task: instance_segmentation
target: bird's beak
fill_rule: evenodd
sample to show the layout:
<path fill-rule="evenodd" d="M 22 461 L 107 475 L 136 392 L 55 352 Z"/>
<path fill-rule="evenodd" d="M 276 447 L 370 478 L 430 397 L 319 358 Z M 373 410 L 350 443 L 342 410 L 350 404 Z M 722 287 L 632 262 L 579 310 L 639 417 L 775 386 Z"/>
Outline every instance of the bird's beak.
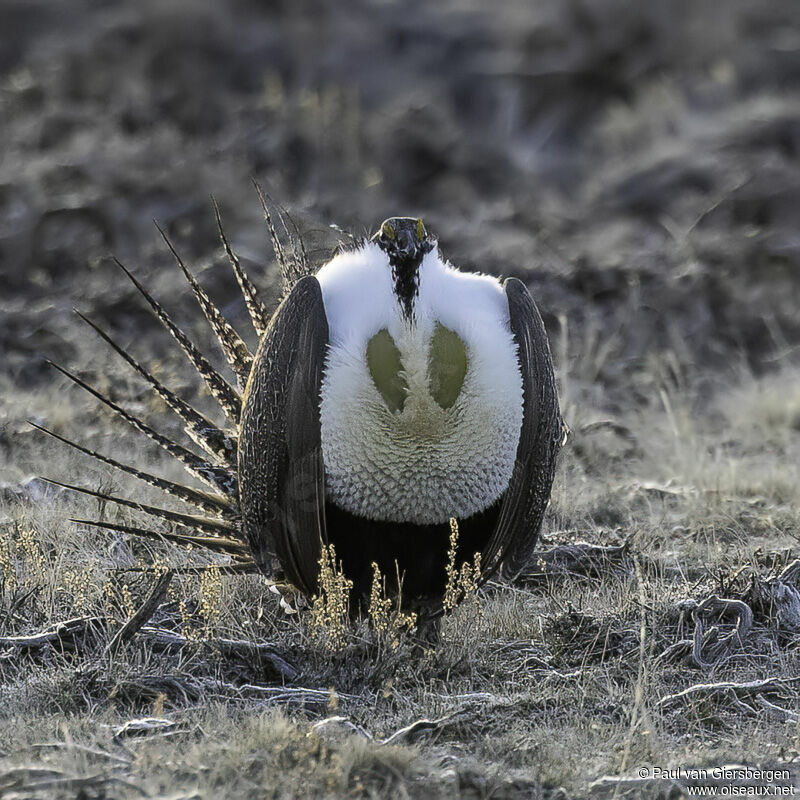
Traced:
<path fill-rule="evenodd" d="M 396 252 L 403 258 L 408 258 L 412 259 L 416 257 L 419 243 L 412 232 L 407 230 L 401 230 L 397 232 L 395 246 Z"/>

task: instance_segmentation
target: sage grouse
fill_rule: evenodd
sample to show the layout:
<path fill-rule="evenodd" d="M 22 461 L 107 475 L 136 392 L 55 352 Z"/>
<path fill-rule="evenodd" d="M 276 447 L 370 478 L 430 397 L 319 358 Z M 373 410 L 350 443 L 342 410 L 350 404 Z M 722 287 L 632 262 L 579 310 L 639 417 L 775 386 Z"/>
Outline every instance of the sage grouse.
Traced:
<path fill-rule="evenodd" d="M 181 513 L 70 486 L 175 524 L 155 533 L 107 521 L 81 521 L 108 529 L 198 543 L 238 557 L 249 554 L 265 575 L 287 579 L 306 596 L 316 593 L 322 544 L 332 544 L 358 599 L 370 590 L 373 563 L 410 604 L 436 608 L 444 592 L 451 517 L 459 520 L 458 564 L 480 552 L 481 577 L 520 571 L 530 556 L 547 506 L 563 430 L 546 331 L 533 299 L 521 281 L 458 271 L 441 257 L 436 240 L 419 219 L 398 217 L 386 220 L 374 236 L 342 250 L 313 274 L 307 267 L 288 286 L 278 309 L 269 314 L 218 225 L 221 238 L 260 342 L 254 354 L 218 310 L 165 238 L 220 343 L 239 386 L 233 386 L 177 327 L 161 304 L 119 263 L 196 368 L 229 421 L 230 430 L 217 426 L 171 391 L 94 323 L 83 317 L 182 419 L 187 434 L 205 455 L 170 440 L 64 368 L 58 369 L 167 451 L 209 488 L 202 490 L 146 473 L 58 436 L 62 441 L 191 505 L 200 513 Z M 289 248 L 278 241 L 265 204 L 277 257 L 288 275 Z M 308 263 L 301 244 L 297 262 Z"/>

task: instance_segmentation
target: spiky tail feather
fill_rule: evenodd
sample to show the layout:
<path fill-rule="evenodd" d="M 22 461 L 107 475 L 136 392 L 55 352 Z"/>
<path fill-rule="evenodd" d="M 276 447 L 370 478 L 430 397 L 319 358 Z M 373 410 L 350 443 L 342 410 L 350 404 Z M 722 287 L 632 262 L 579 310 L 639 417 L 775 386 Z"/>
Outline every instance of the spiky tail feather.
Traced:
<path fill-rule="evenodd" d="M 229 432 L 217 426 L 159 381 L 135 358 L 89 318 L 77 312 L 149 385 L 151 389 L 181 418 L 187 436 L 209 454 L 204 458 L 160 433 L 66 369 L 53 363 L 54 367 L 164 449 L 192 475 L 209 485 L 214 491 L 204 491 L 170 481 L 104 455 L 34 423 L 34 427 L 96 460 L 133 476 L 198 510 L 203 514 L 188 514 L 157 507 L 83 487 L 50 480 L 56 485 L 145 513 L 181 530 L 157 530 L 103 520 L 72 520 L 103 530 L 201 547 L 228 556 L 249 570 L 253 563 L 241 534 L 239 516 L 238 480 L 236 475 L 237 431 Z M 129 270 L 117 261 L 156 315 L 181 347 L 234 427 L 238 427 L 241 404 L 241 395 L 215 368 Z M 241 388 L 247 383 L 253 358 L 247 345 L 214 304 L 188 269 L 160 226 L 160 232 L 187 280 Z M 240 288 L 257 337 L 261 337 L 267 328 L 270 315 L 225 236 L 218 205 L 213 201 L 220 239 Z M 307 269 L 307 261 L 299 237 L 290 232 L 281 213 L 280 218 L 292 246 L 292 253 L 287 253 L 275 231 L 262 190 L 257 186 L 278 262 L 285 280 L 290 281 L 299 269 Z"/>
<path fill-rule="evenodd" d="M 259 339 L 263 336 L 267 329 L 269 323 L 270 315 L 266 308 L 259 298 L 256 289 L 243 269 L 239 259 L 232 249 L 224 232 L 220 211 L 216 199 L 212 197 L 212 202 L 214 209 L 219 235 L 230 264 L 239 285 L 255 331 Z"/>
<path fill-rule="evenodd" d="M 311 272 L 306 250 L 298 229 L 294 221 L 284 209 L 273 201 L 258 182 L 252 180 L 258 195 L 269 234 L 272 248 L 281 271 L 285 293 L 289 291 L 298 280 Z M 280 223 L 291 247 L 290 252 L 285 248 L 275 227 L 269 207 L 269 202 L 275 206 Z M 291 231 L 287 222 L 287 218 L 291 224 Z"/>
<path fill-rule="evenodd" d="M 214 397 L 226 415 L 233 424 L 238 424 L 241 407 L 241 398 L 238 393 L 228 382 L 211 364 L 208 360 L 191 341 L 187 335 L 175 324 L 163 308 L 147 291 L 135 277 L 116 257 L 115 262 L 133 283 L 151 307 L 154 312 L 176 340 L 186 355 L 205 382 Z"/>
<path fill-rule="evenodd" d="M 253 360 L 253 356 L 245 343 L 216 307 L 194 277 L 189 271 L 162 228 L 156 223 L 157 228 L 187 280 L 208 322 L 218 339 L 229 365 L 237 377 L 240 390 L 244 387 L 249 376 Z"/>
<path fill-rule="evenodd" d="M 29 422 L 32 426 L 75 449 L 101 462 L 134 476 L 172 496 L 177 497 L 208 513 L 219 515 L 225 518 L 233 515 L 233 510 L 229 502 L 223 495 L 203 491 L 167 480 L 143 471 L 92 450 L 61 436 L 50 430 L 33 422 Z"/>

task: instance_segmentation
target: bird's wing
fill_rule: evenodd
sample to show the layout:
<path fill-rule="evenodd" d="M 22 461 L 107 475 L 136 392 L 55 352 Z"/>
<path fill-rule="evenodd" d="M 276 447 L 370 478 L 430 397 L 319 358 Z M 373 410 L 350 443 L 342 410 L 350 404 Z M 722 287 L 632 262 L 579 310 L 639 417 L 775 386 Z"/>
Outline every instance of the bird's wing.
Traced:
<path fill-rule="evenodd" d="M 534 301 L 524 284 L 516 278 L 509 278 L 504 284 L 509 307 L 510 325 L 518 350 L 518 357 L 523 385 L 523 420 L 512 478 L 503 498 L 493 534 L 482 555 L 485 574 L 492 575 L 501 565 L 504 574 L 514 576 L 526 565 L 535 544 L 549 498 L 555 470 L 556 456 L 563 437 L 563 424 L 559 408 L 550 349 L 544 324 Z"/>
<path fill-rule="evenodd" d="M 328 327 L 320 286 L 315 276 L 306 276 L 298 281 L 278 308 L 261 340 L 244 394 L 238 458 L 243 529 L 258 565 L 269 573 L 272 557 L 277 556 L 287 576 L 296 587 L 309 594 L 316 591 L 321 542 L 326 542 L 324 472 L 321 447 L 320 420 L 320 389 L 328 337 Z"/>

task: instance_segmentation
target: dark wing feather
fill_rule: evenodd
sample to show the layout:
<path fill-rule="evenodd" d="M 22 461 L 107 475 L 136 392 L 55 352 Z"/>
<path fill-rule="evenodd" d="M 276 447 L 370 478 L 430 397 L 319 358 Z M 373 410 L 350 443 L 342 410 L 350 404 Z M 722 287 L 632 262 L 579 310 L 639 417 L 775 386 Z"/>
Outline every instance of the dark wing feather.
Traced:
<path fill-rule="evenodd" d="M 556 456 L 562 439 L 562 422 L 556 390 L 552 359 L 545 327 L 534 301 L 524 284 L 518 279 L 510 278 L 504 284 L 509 306 L 510 326 L 518 347 L 518 356 L 523 384 L 523 421 L 512 478 L 504 496 L 494 532 L 483 554 L 484 569 L 489 576 L 502 564 L 504 575 L 515 576 L 531 557 L 548 502 L 555 471 Z"/>
<path fill-rule="evenodd" d="M 328 328 L 319 283 L 312 275 L 298 281 L 276 311 L 260 344 L 244 397 L 239 442 L 240 493 L 244 531 L 259 566 L 269 573 L 271 558 L 276 555 L 290 580 L 300 589 L 310 594 L 316 591 L 320 543 L 326 541 L 324 474 L 321 447 L 319 400 L 324 361 L 328 339 Z"/>

